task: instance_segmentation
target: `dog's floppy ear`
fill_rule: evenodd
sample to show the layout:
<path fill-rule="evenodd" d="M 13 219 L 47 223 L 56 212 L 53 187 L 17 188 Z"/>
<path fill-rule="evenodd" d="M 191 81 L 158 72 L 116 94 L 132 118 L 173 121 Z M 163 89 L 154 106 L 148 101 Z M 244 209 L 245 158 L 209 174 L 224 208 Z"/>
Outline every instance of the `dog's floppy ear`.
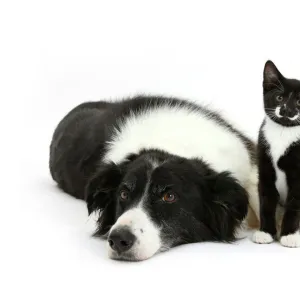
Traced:
<path fill-rule="evenodd" d="M 85 198 L 87 205 L 89 216 L 92 212 L 97 211 L 102 212 L 99 215 L 98 224 L 98 228 L 95 235 L 103 235 L 107 233 L 111 226 L 115 223 L 116 219 L 117 208 L 117 204 L 115 200 L 115 192 L 119 185 L 121 181 L 122 177 L 122 173 L 120 167 L 113 163 L 108 163 L 101 166 L 90 180 L 87 185 L 85 191 Z"/>
<path fill-rule="evenodd" d="M 236 179 L 227 172 L 223 172 L 208 177 L 207 181 L 210 191 L 211 198 L 206 202 L 207 218 L 207 222 L 210 222 L 212 230 L 219 239 L 226 241 L 234 240 L 234 235 L 236 228 L 246 216 L 248 209 L 248 195 L 245 189 L 240 185 Z"/>
<path fill-rule="evenodd" d="M 122 176 L 120 168 L 116 164 L 112 163 L 108 163 L 101 166 L 94 175 L 89 181 L 86 187 L 85 192 L 85 199 L 87 203 L 88 213 L 90 214 L 96 210 L 104 210 L 105 208 L 111 200 L 111 194 L 115 191 L 119 184 L 121 180 Z"/>

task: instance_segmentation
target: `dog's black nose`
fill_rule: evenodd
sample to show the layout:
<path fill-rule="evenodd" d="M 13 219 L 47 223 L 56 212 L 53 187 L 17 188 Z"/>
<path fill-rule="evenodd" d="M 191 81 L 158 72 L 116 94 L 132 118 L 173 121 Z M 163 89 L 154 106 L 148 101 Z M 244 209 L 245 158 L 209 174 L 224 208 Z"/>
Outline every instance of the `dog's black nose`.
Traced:
<path fill-rule="evenodd" d="M 126 251 L 130 249 L 133 245 L 136 239 L 136 237 L 131 233 L 129 229 L 117 229 L 111 232 L 108 239 L 109 244 L 111 248 L 119 253 L 125 252 Z"/>

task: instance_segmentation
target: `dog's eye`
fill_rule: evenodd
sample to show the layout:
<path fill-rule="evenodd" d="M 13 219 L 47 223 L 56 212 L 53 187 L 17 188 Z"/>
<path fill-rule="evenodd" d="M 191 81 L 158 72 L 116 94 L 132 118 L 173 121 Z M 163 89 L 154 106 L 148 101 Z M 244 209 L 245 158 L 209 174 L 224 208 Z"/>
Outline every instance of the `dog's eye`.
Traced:
<path fill-rule="evenodd" d="M 277 97 L 276 95 L 276 99 L 279 103 L 280 102 L 283 100 L 283 96 L 282 95 L 278 95 Z"/>
<path fill-rule="evenodd" d="M 124 190 L 123 189 L 120 193 L 120 196 L 121 200 L 125 201 L 126 200 L 128 199 L 128 191 Z"/>
<path fill-rule="evenodd" d="M 169 192 L 168 192 L 164 194 L 162 198 L 163 201 L 170 203 L 175 202 L 176 198 L 174 194 Z"/>

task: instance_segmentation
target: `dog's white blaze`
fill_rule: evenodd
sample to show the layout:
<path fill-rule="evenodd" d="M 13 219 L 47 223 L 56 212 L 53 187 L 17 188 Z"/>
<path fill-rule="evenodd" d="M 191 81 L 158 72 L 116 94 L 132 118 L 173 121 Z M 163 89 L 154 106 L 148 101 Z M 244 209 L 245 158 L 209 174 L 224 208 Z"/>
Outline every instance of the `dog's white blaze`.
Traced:
<path fill-rule="evenodd" d="M 110 142 L 108 152 L 103 160 L 119 163 L 130 153 L 136 153 L 143 148 L 148 149 L 152 148 L 166 151 L 172 154 L 188 158 L 200 158 L 209 163 L 210 166 L 218 172 L 226 171 L 230 171 L 243 185 L 248 181 L 252 167 L 249 155 L 246 146 L 242 143 L 241 139 L 225 127 L 219 124 L 213 119 L 201 112 L 196 112 L 183 107 L 158 107 L 136 115 L 133 115 L 122 123 L 120 131 L 116 132 L 112 142 Z"/>
<path fill-rule="evenodd" d="M 280 195 L 281 202 L 285 202 L 287 195 L 287 188 L 286 175 L 283 171 L 279 169 L 278 165 L 278 161 L 280 158 L 286 151 L 290 145 L 300 139 L 300 126 L 290 127 L 285 127 L 272 121 L 272 120 L 267 117 L 265 121 L 265 124 L 263 128 L 264 135 L 266 140 L 270 147 L 270 154 L 272 158 L 273 166 L 275 170 L 276 174 L 276 187 Z"/>
<path fill-rule="evenodd" d="M 142 207 L 136 207 L 126 212 L 118 218 L 117 222 L 113 225 L 110 231 L 116 230 L 125 226 L 129 228 L 131 232 L 135 235 L 137 239 L 133 247 L 129 250 L 133 257 L 138 260 L 143 260 L 149 258 L 155 254 L 156 252 L 160 250 L 161 246 L 160 232 L 158 227 L 152 222 L 146 211 L 144 211 Z M 108 246 L 109 251 L 109 255 L 112 259 L 116 255 L 112 249 Z"/>

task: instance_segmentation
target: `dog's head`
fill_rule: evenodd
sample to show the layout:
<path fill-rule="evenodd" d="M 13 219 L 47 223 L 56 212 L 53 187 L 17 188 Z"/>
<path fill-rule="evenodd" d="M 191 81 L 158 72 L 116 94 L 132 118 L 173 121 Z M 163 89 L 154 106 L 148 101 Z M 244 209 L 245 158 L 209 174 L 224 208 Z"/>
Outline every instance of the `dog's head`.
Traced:
<path fill-rule="evenodd" d="M 202 161 L 194 159 L 190 160 L 155 151 L 149 152 L 144 151 L 139 155 L 132 155 L 121 164 L 107 163 L 101 166 L 86 188 L 86 197 L 89 213 L 99 212 L 96 235 L 103 235 L 108 234 L 108 242 L 109 256 L 114 259 L 137 260 L 143 260 L 149 258 L 158 252 L 166 250 L 177 245 L 202 241 L 230 241 L 234 239 L 234 233 L 236 228 L 244 218 L 247 212 L 248 198 L 245 190 L 227 173 L 221 173 L 217 174 L 209 169 Z"/>

